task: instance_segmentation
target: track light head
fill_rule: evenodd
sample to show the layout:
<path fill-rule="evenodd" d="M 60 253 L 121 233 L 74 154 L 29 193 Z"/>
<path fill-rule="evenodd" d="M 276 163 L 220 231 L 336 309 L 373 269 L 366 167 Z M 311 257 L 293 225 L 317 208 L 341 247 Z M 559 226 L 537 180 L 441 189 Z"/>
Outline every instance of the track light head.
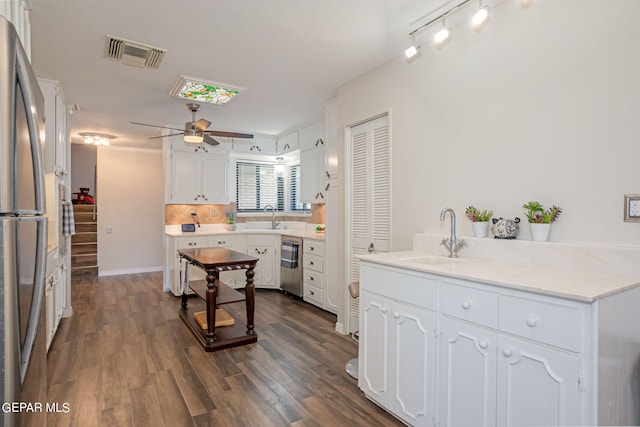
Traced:
<path fill-rule="evenodd" d="M 405 50 L 405 55 L 407 59 L 411 59 L 417 55 L 419 51 L 420 47 L 420 46 L 411 45 L 410 47 Z"/>
<path fill-rule="evenodd" d="M 474 29 L 478 30 L 482 28 L 486 23 L 488 19 L 489 15 L 489 11 L 487 6 L 483 6 L 485 7 L 480 7 L 476 13 L 474 15 L 472 19 L 472 25 Z"/>
<path fill-rule="evenodd" d="M 442 46 L 449 40 L 450 36 L 450 29 L 444 27 L 438 31 L 434 36 L 434 41 L 437 46 Z"/>

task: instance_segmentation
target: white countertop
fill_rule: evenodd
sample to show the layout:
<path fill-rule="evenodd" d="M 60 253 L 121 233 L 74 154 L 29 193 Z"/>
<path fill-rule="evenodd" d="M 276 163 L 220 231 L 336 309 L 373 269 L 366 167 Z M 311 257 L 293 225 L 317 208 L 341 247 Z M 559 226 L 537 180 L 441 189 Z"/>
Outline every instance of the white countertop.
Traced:
<path fill-rule="evenodd" d="M 238 228 L 234 231 L 228 231 L 222 228 L 218 229 L 212 229 L 196 230 L 196 232 L 187 232 L 183 233 L 179 228 L 177 230 L 165 229 L 165 235 L 175 237 L 190 237 L 201 236 L 220 235 L 243 234 L 273 234 L 291 236 L 300 237 L 304 239 L 313 239 L 324 240 L 324 233 L 318 233 L 312 230 L 295 228 L 285 229 L 273 229 L 251 228 Z"/>
<path fill-rule="evenodd" d="M 607 274 L 580 271 L 564 270 L 558 268 L 514 263 L 478 258 L 465 258 L 451 259 L 428 252 L 418 251 L 404 251 L 363 255 L 358 258 L 365 262 L 369 262 L 455 278 L 470 280 L 498 286 L 585 302 L 591 302 L 639 286 L 640 282 L 637 278 Z"/>

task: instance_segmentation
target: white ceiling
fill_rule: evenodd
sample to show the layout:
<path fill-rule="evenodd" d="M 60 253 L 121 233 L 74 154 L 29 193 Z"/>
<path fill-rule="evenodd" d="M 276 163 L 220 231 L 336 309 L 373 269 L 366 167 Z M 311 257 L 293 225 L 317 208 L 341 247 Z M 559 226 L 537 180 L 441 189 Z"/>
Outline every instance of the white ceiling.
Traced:
<path fill-rule="evenodd" d="M 401 54 L 409 43 L 408 34 L 418 21 L 448 0 L 217 0 L 31 0 L 32 62 L 37 76 L 60 81 L 68 104 L 78 104 L 80 108 L 72 117 L 71 142 L 80 142 L 79 132 L 92 131 L 116 135 L 112 145 L 158 148 L 161 140 L 147 140 L 159 134 L 154 128 L 132 125 L 130 121 L 162 125 L 183 123 L 190 120 L 191 114 L 185 106 L 186 101 L 170 97 L 168 93 L 179 75 L 183 75 L 242 86 L 248 88 L 226 106 L 203 105 L 197 117 L 211 120 L 211 129 L 276 135 L 294 127 L 320 118 L 323 113 L 322 104 L 335 97 L 339 86 Z M 159 70 L 140 69 L 103 59 L 104 39 L 107 34 L 169 50 Z"/>

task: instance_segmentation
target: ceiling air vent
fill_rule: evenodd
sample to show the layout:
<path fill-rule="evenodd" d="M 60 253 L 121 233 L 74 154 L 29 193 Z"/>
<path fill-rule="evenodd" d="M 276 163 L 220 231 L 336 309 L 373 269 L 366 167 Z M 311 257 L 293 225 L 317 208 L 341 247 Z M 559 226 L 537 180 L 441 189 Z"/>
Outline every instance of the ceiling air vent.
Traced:
<path fill-rule="evenodd" d="M 124 64 L 140 68 L 158 69 L 166 53 L 166 49 L 162 49 L 141 43 L 128 40 L 107 35 L 105 40 L 104 57 Z"/>

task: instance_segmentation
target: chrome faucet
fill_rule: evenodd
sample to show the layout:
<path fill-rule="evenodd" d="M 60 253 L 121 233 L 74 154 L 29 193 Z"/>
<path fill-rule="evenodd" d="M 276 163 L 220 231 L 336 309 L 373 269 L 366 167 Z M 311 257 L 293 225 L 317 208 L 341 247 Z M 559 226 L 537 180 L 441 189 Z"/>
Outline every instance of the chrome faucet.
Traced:
<path fill-rule="evenodd" d="M 276 221 L 275 216 L 275 209 L 272 205 L 269 205 L 265 206 L 264 210 L 265 214 L 270 207 L 272 213 L 271 228 L 272 229 L 276 229 L 276 228 L 280 223 L 280 221 Z"/>
<path fill-rule="evenodd" d="M 449 258 L 457 258 L 457 251 L 465 245 L 464 240 L 457 240 L 456 235 L 456 219 L 455 212 L 451 208 L 447 207 L 441 211 L 440 218 L 441 222 L 445 220 L 446 213 L 449 212 L 451 217 L 451 234 L 449 239 L 443 239 L 441 242 L 450 252 Z"/>

